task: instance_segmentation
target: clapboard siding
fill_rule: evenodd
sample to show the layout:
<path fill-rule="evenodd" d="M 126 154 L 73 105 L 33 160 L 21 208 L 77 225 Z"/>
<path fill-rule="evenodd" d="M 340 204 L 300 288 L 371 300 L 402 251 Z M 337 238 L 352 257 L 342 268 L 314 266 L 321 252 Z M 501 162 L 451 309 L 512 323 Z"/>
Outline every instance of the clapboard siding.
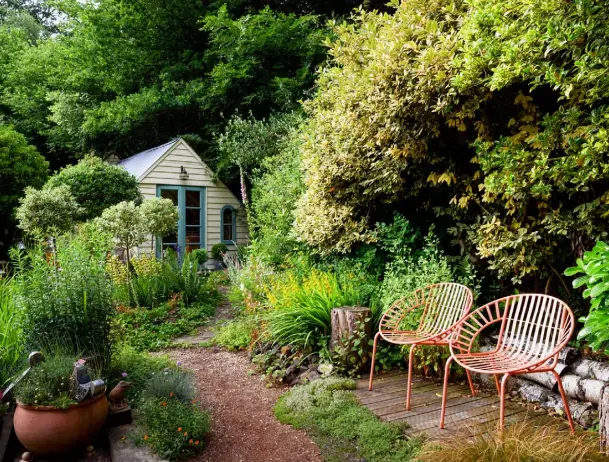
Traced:
<path fill-rule="evenodd" d="M 206 187 L 206 248 L 210 251 L 215 244 L 221 242 L 221 209 L 229 204 L 237 210 L 237 228 L 236 232 L 238 244 L 246 243 L 249 239 L 249 233 L 244 210 L 238 198 L 221 182 L 214 181 L 213 173 L 188 146 L 185 142 L 181 141 L 160 158 L 155 165 L 142 175 L 139 180 L 141 193 L 145 199 L 156 197 L 157 185 L 164 185 Z M 151 252 L 151 240 L 140 246 L 139 252 Z M 181 167 L 185 168 L 190 176 L 187 180 L 180 179 Z M 235 246 L 229 246 L 229 249 L 234 250 Z"/>

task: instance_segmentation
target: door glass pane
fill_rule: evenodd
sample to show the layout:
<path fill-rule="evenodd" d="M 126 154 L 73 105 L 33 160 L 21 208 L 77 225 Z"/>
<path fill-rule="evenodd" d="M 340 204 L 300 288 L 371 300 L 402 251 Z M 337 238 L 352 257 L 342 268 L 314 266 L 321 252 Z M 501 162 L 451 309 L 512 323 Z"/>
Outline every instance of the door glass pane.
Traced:
<path fill-rule="evenodd" d="M 177 206 L 178 204 L 178 190 L 166 189 L 162 189 L 161 192 L 161 196 L 162 198 L 166 198 L 172 200 L 173 204 Z"/>
<path fill-rule="evenodd" d="M 176 230 L 162 237 L 162 241 L 165 243 L 176 243 L 178 242 L 178 238 L 177 227 L 176 225 Z"/>
<path fill-rule="evenodd" d="M 189 252 L 200 247 L 200 227 L 186 227 L 186 251 Z"/>
<path fill-rule="evenodd" d="M 201 223 L 201 219 L 200 221 L 201 216 L 200 209 L 196 208 L 198 209 L 186 209 L 186 225 L 200 225 Z"/>
<path fill-rule="evenodd" d="M 202 194 L 198 191 L 192 191 L 186 190 L 186 207 L 200 207 L 201 205 L 200 201 L 201 195 Z"/>

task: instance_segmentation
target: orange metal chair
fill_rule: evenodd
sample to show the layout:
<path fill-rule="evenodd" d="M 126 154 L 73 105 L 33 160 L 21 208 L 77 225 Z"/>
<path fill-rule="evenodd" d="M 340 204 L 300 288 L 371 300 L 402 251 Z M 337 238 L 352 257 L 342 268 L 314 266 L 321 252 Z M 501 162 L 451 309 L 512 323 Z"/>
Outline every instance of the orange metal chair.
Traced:
<path fill-rule="evenodd" d="M 500 397 L 500 427 L 504 428 L 505 414 L 505 392 L 507 379 L 511 375 L 539 372 L 550 372 L 555 376 L 572 432 L 574 432 L 574 426 L 567 399 L 560 376 L 555 370 L 561 349 L 567 344 L 573 333 L 575 325 L 573 312 L 563 301 L 551 296 L 539 294 L 519 294 L 496 300 L 472 312 L 458 323 L 450 343 L 451 358 L 447 361 L 444 379 L 440 428 L 444 428 L 448 382 L 448 371 L 453 360 L 463 367 L 468 373 L 473 372 L 494 375 L 495 381 Z M 495 324 L 500 324 L 497 346 L 494 350 L 487 352 L 472 352 L 475 340 L 483 330 Z M 504 376 L 499 385 L 499 374 Z"/>
<path fill-rule="evenodd" d="M 450 337 L 453 332 L 456 323 L 468 313 L 472 305 L 473 297 L 471 290 L 464 285 L 453 283 L 438 283 L 416 291 L 411 295 L 397 301 L 390 308 L 381 318 L 379 330 L 374 339 L 369 384 L 369 390 L 372 390 L 375 359 L 378 340 L 382 338 L 390 343 L 401 345 L 410 345 L 408 368 L 408 378 L 406 404 L 406 410 L 410 410 L 410 403 L 414 352 L 417 345 L 448 346 Z M 401 326 L 407 315 L 418 309 L 423 310 L 416 330 L 402 330 Z M 467 374 L 472 394 L 475 393 L 469 371 Z"/>

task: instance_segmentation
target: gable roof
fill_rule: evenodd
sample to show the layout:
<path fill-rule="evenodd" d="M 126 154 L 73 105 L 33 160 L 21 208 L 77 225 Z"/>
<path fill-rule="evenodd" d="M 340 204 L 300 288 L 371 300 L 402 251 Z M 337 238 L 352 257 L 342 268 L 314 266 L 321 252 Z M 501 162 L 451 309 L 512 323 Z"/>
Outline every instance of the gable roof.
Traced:
<path fill-rule="evenodd" d="M 139 180 L 158 160 L 181 140 L 178 138 L 167 143 L 136 154 L 119 162 L 118 164 L 126 169 L 129 173 L 133 175 Z"/>

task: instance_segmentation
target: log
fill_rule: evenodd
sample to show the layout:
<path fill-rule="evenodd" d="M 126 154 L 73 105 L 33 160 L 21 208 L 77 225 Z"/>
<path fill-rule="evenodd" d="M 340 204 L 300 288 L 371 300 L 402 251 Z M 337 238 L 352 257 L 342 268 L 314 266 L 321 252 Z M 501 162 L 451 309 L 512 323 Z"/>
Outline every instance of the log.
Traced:
<path fill-rule="evenodd" d="M 599 431 L 600 435 L 601 447 L 605 453 L 605 454 L 609 454 L 609 387 L 605 387 L 602 392 L 601 399 L 599 405 Z"/>
<path fill-rule="evenodd" d="M 365 307 L 351 307 L 345 306 L 332 309 L 331 314 L 331 333 L 330 348 L 333 352 L 339 349 L 347 353 L 345 360 L 354 365 L 360 365 L 360 370 L 368 360 L 370 352 L 369 341 L 371 334 L 371 322 L 370 324 L 371 313 L 370 309 Z M 363 354 L 357 353 L 359 349 L 363 350 Z M 358 339 L 360 340 L 358 345 L 354 345 Z"/>
<path fill-rule="evenodd" d="M 543 386 L 520 377 L 512 377 L 508 379 L 507 388 L 512 396 L 518 396 L 526 401 L 538 403 L 542 407 L 548 409 L 553 409 L 560 413 L 564 414 L 565 410 L 560 394 L 554 392 Z M 586 428 L 593 425 L 596 417 L 596 412 L 591 402 L 580 402 L 569 399 L 569 405 L 573 419 L 581 425 Z"/>
<path fill-rule="evenodd" d="M 588 359 L 580 359 L 571 364 L 571 369 L 572 373 L 586 379 L 594 379 L 609 382 L 609 364 Z"/>
<path fill-rule="evenodd" d="M 560 378 L 562 378 L 563 384 L 565 391 L 570 398 L 576 399 L 582 401 L 587 401 L 597 405 L 600 403 L 603 390 L 607 384 L 606 382 L 600 380 L 583 378 L 574 374 L 566 374 Z"/>

